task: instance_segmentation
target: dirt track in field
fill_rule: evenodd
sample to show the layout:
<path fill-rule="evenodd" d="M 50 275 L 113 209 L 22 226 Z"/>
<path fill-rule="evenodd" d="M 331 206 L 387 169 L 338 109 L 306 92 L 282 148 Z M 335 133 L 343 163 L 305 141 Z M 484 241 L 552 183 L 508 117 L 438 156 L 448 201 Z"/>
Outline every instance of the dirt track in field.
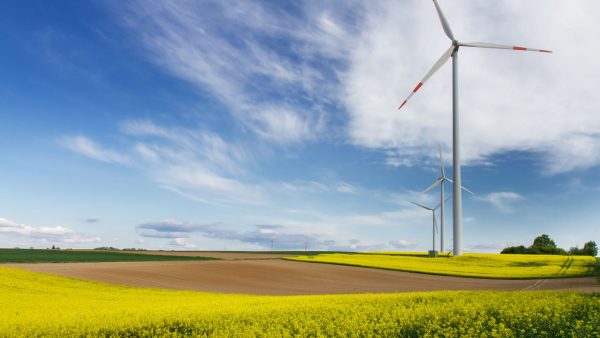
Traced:
<path fill-rule="evenodd" d="M 600 284 L 594 277 L 559 279 L 524 280 L 497 280 L 440 276 L 396 271 L 326 264 L 307 263 L 275 259 L 271 260 L 188 261 L 152 262 L 78 263 L 6 264 L 6 265 L 34 271 L 131 286 L 147 287 L 214 292 L 271 295 L 294 295 L 399 292 L 447 290 L 574 290 L 586 292 L 600 292 Z"/>

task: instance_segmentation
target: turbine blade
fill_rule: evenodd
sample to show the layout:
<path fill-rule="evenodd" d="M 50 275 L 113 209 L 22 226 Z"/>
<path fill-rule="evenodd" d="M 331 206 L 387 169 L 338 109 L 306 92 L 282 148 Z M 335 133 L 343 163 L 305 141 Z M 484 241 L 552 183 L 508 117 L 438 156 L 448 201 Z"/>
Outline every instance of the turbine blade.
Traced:
<path fill-rule="evenodd" d="M 493 43 L 479 42 L 473 42 L 471 43 L 461 43 L 457 44 L 460 46 L 471 47 L 485 48 L 500 49 L 506 49 L 520 51 L 532 51 L 536 52 L 553 53 L 550 50 L 538 49 L 524 47 L 505 45 L 497 44 Z"/>
<path fill-rule="evenodd" d="M 461 186 L 461 189 L 464 190 L 473 195 L 475 195 L 475 193 L 463 186 Z M 453 184 L 454 184 L 453 180 L 448 178 L 446 178 L 447 181 Z"/>
<path fill-rule="evenodd" d="M 445 178 L 445 170 L 443 162 L 441 147 L 441 145 L 439 145 L 439 154 L 440 166 L 441 170 L 442 178 Z"/>
<path fill-rule="evenodd" d="M 464 190 L 472 195 L 475 195 L 475 193 L 463 186 L 461 186 L 461 189 Z"/>
<path fill-rule="evenodd" d="M 451 56 L 453 51 L 454 51 L 455 47 L 453 44 L 440 58 L 422 80 L 413 90 L 407 98 L 401 104 L 398 109 L 401 109 L 410 99 L 426 82 L 432 75 L 444 65 Z"/>
<path fill-rule="evenodd" d="M 438 179 L 428 187 L 424 190 L 423 189 L 422 193 L 425 193 L 432 189 L 436 186 L 440 184 L 443 180 L 444 179 L 440 178 Z"/>
<path fill-rule="evenodd" d="M 453 41 L 455 40 L 452 32 L 448 22 L 447 21 L 439 5 L 436 0 L 433 0 L 436 10 L 442 25 L 444 31 L 449 38 Z"/>
<path fill-rule="evenodd" d="M 451 195 L 445 199 L 444 202 L 444 203 L 451 199 L 453 196 Z M 434 209 L 435 210 L 436 210 L 441 207 L 441 203 L 437 205 Z"/>
<path fill-rule="evenodd" d="M 411 201 L 410 203 L 414 204 L 418 206 L 427 210 L 433 211 L 432 210 L 432 209 L 421 204 L 414 202 Z"/>

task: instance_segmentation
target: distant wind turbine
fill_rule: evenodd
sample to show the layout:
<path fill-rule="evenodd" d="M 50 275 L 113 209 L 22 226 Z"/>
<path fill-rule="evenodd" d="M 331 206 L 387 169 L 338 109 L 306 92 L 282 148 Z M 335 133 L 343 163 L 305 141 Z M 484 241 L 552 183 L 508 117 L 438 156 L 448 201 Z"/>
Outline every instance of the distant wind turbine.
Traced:
<path fill-rule="evenodd" d="M 435 240 L 435 233 L 438 232 L 437 225 L 437 223 L 435 215 L 435 211 L 442 206 L 445 202 L 451 198 L 453 196 L 449 196 L 448 198 L 434 208 L 431 208 L 415 202 L 411 202 L 411 203 L 420 207 L 424 209 L 428 210 L 432 212 L 432 251 L 436 252 L 435 251 L 435 245 L 436 247 Z"/>
<path fill-rule="evenodd" d="M 433 0 L 433 2 L 445 33 L 452 42 L 450 47 L 434 65 L 430 71 L 425 76 L 417 85 L 406 99 L 402 103 L 398 109 L 401 109 L 408 101 L 425 83 L 431 76 L 445 64 L 451 56 L 453 60 L 453 78 L 452 82 L 453 88 L 453 177 L 455 182 L 453 190 L 454 195 L 453 212 L 453 252 L 454 256 L 458 256 L 462 255 L 462 210 L 461 181 L 460 152 L 459 118 L 458 101 L 458 55 L 459 47 L 472 47 L 481 48 L 504 49 L 519 51 L 530 51 L 550 53 L 552 51 L 541 49 L 536 49 L 523 47 L 481 42 L 466 43 L 460 42 L 455 39 L 451 29 L 437 1 Z"/>
<path fill-rule="evenodd" d="M 437 179 L 428 187 L 421 193 L 425 193 L 436 187 L 434 186 L 440 185 L 440 241 L 440 252 L 444 252 L 444 217 L 445 203 L 441 202 L 445 200 L 445 194 L 444 183 L 446 182 L 453 183 L 453 180 L 445 176 L 445 167 L 442 155 L 441 146 L 440 144 L 439 149 L 440 175 L 442 175 Z M 462 189 L 468 192 L 474 196 L 474 193 L 462 185 Z"/>

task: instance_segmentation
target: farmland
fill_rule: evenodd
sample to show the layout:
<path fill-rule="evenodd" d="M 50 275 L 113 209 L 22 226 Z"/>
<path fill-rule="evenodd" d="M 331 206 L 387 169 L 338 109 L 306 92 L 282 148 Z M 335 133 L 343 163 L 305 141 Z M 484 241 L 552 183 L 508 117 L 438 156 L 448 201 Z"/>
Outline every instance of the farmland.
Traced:
<path fill-rule="evenodd" d="M 600 295 L 566 292 L 535 292 L 451 291 L 420 293 L 307 296 L 266 296 L 234 295 L 126 287 L 30 272 L 18 269 L 0 267 L 0 332 L 7 336 L 151 336 L 156 335 L 187 336 L 191 335 L 224 337 L 237 336 L 394 336 L 459 335 L 509 337 L 514 335 L 544 337 L 565 336 L 596 336 L 600 334 Z"/>
<path fill-rule="evenodd" d="M 154 254 L 147 254 L 129 253 L 114 251 L 95 251 L 65 250 L 18 249 L 0 249 L 0 263 L 54 263 L 63 262 L 67 263 L 82 262 L 124 262 L 147 261 L 165 261 L 188 260 L 212 260 L 217 258 L 202 257 L 176 256 Z"/>
<path fill-rule="evenodd" d="M 422 257 L 412 252 L 410 256 L 399 253 L 387 253 L 377 254 L 371 253 L 369 254 L 324 254 L 313 256 L 299 256 L 286 259 L 308 262 L 338 264 L 424 273 L 454 276 L 485 278 L 514 279 L 541 278 L 555 278 L 585 276 L 592 275 L 597 261 L 591 256 L 526 255 L 472 254 L 466 254 L 460 257 L 440 257 L 434 258 Z"/>
<path fill-rule="evenodd" d="M 521 279 L 517 280 L 472 278 L 445 276 L 331 264 L 313 264 L 295 261 L 276 259 L 234 259 L 236 260 L 156 262 L 53 263 L 11 264 L 9 266 L 36 272 L 49 273 L 62 276 L 136 287 L 154 287 L 168 289 L 226 293 L 238 293 L 262 295 L 297 295 L 402 292 L 452 290 L 568 290 L 583 292 L 600 292 L 600 285 L 594 277 L 543 279 Z"/>

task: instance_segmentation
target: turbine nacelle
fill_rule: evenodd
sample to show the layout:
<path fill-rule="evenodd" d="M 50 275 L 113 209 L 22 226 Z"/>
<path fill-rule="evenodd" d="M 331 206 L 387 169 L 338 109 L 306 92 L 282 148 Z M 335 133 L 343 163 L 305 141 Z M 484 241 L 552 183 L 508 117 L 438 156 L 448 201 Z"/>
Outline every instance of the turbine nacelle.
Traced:
<path fill-rule="evenodd" d="M 454 181 L 446 176 L 445 171 L 442 154 L 441 149 L 440 145 L 439 149 L 440 175 L 442 175 L 437 179 L 429 186 L 420 193 L 426 193 L 428 192 L 435 187 L 439 185 L 443 185 L 446 181 L 447 182 L 454 185 Z M 461 189 L 465 191 L 466 191 L 472 195 L 475 195 L 475 193 L 468 189 L 462 185 L 461 184 Z"/>

